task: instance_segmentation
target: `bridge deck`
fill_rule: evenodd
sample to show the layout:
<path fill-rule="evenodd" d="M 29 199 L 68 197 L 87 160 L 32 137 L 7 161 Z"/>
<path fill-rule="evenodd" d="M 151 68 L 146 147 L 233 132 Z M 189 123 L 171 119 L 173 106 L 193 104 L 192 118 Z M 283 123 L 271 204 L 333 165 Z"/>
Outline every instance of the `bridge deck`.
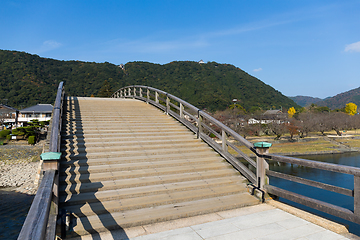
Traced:
<path fill-rule="evenodd" d="M 69 97 L 67 105 L 67 109 L 62 131 L 62 149 L 63 153 L 60 172 L 60 209 L 71 211 L 75 217 L 71 237 L 97 233 L 114 229 L 119 229 L 192 216 L 257 204 L 258 200 L 247 193 L 245 184 L 246 180 L 206 144 L 197 139 L 195 135 L 175 120 L 152 106 L 136 100 Z"/>

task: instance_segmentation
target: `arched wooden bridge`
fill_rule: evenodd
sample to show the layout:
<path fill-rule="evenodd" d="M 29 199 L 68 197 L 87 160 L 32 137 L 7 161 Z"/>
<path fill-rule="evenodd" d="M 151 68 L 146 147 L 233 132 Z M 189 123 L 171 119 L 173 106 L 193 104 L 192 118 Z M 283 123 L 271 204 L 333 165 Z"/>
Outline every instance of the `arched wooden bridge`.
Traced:
<path fill-rule="evenodd" d="M 131 86 L 119 90 L 110 98 L 65 97 L 62 82 L 59 87 L 53 114 L 52 127 L 48 155 L 44 153 L 44 176 L 24 226 L 18 239 L 54 239 L 56 234 L 73 237 L 136 226 L 247 206 L 261 203 L 266 192 L 277 195 L 346 219 L 359 223 L 360 169 L 356 168 L 268 154 L 266 146 L 255 146 L 204 112 L 176 97 L 160 90 L 144 86 Z M 267 162 L 272 160 L 296 164 L 354 175 L 355 188 L 351 190 L 293 177 L 268 170 Z M 269 185 L 265 174 L 303 183 L 354 197 L 354 211 L 295 194 Z M 256 162 L 233 145 L 234 140 L 251 150 L 257 157 Z M 250 194 L 248 189 L 259 193 L 260 199 Z M 229 154 L 229 147 L 237 151 L 237 156 Z M 61 153 L 61 157 L 47 157 L 51 153 Z"/>

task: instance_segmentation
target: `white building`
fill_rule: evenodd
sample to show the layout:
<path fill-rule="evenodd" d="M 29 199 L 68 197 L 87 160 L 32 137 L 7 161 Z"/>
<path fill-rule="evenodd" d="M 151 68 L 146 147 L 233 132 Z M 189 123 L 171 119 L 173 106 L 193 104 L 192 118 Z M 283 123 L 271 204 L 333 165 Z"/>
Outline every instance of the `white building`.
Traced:
<path fill-rule="evenodd" d="M 29 122 L 32 120 L 36 119 L 40 121 L 47 121 L 51 119 L 51 118 L 53 107 L 51 104 L 38 104 L 21 110 L 19 111 L 18 122 L 19 124 Z"/>

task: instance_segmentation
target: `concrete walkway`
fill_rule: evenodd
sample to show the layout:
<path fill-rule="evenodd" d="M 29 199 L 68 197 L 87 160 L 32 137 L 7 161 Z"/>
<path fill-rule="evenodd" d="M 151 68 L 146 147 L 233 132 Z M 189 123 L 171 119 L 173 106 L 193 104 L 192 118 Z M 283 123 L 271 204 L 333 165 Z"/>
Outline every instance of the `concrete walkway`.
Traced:
<path fill-rule="evenodd" d="M 322 240 L 359 239 L 355 236 L 348 233 L 344 226 L 332 222 L 302 211 L 292 208 L 293 211 L 297 211 L 295 215 L 276 207 L 269 204 L 262 204 L 243 208 L 188 218 L 181 219 L 160 223 L 125 229 L 121 231 L 117 231 L 102 233 L 96 236 L 83 236 L 82 239 L 121 239 L 144 240 L 178 239 L 185 240 L 213 240 L 217 239 L 221 240 L 250 239 L 248 240 L 272 239 L 276 240 L 283 239 L 294 239 L 303 240 L 307 239 Z M 307 220 L 297 216 L 304 215 Z M 316 222 L 326 227 L 326 228 L 313 223 Z"/>

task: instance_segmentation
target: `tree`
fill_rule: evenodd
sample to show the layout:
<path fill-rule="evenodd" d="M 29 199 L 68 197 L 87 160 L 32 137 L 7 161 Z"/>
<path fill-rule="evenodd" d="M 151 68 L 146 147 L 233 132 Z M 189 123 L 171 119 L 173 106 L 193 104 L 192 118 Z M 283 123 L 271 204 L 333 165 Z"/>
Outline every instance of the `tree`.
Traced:
<path fill-rule="evenodd" d="M 287 128 L 283 123 L 280 124 L 273 122 L 269 124 L 268 125 L 268 126 L 275 135 L 276 135 L 275 140 L 279 140 L 282 135 L 286 133 L 288 129 Z"/>
<path fill-rule="evenodd" d="M 328 131 L 332 129 L 329 127 L 328 121 L 329 115 L 328 113 L 320 113 L 322 112 L 314 114 L 313 115 L 313 119 L 312 117 L 314 124 L 315 128 L 314 129 L 315 131 L 319 131 L 322 135 L 325 135 L 325 131 Z"/>
<path fill-rule="evenodd" d="M 357 112 L 357 105 L 353 103 L 349 102 L 351 103 L 346 104 L 345 111 L 347 114 L 352 116 L 356 114 Z"/>
<path fill-rule="evenodd" d="M 115 91 L 113 91 L 111 86 L 109 82 L 106 80 L 105 80 L 102 86 L 99 91 L 98 96 L 101 97 L 110 97 L 113 93 Z"/>
<path fill-rule="evenodd" d="M 336 135 L 341 136 L 341 131 L 345 129 L 346 127 L 346 120 L 349 116 L 341 112 L 334 112 L 336 113 L 332 113 L 327 117 L 326 122 L 327 126 L 328 125 L 329 130 L 333 130 L 338 134 Z"/>
<path fill-rule="evenodd" d="M 290 107 L 292 108 L 289 108 L 288 113 L 289 118 L 292 118 L 293 116 L 296 112 L 295 108 L 294 107 Z"/>
<path fill-rule="evenodd" d="M 290 134 L 290 138 L 292 141 L 295 134 L 296 136 L 299 132 L 299 130 L 298 123 L 299 121 L 293 119 L 287 126 L 288 130 L 288 131 Z"/>
<path fill-rule="evenodd" d="M 317 127 L 314 114 L 310 112 L 301 112 L 303 113 L 299 114 L 299 125 L 300 137 L 302 138 L 307 137 L 309 132 L 318 130 L 317 129 Z"/>

